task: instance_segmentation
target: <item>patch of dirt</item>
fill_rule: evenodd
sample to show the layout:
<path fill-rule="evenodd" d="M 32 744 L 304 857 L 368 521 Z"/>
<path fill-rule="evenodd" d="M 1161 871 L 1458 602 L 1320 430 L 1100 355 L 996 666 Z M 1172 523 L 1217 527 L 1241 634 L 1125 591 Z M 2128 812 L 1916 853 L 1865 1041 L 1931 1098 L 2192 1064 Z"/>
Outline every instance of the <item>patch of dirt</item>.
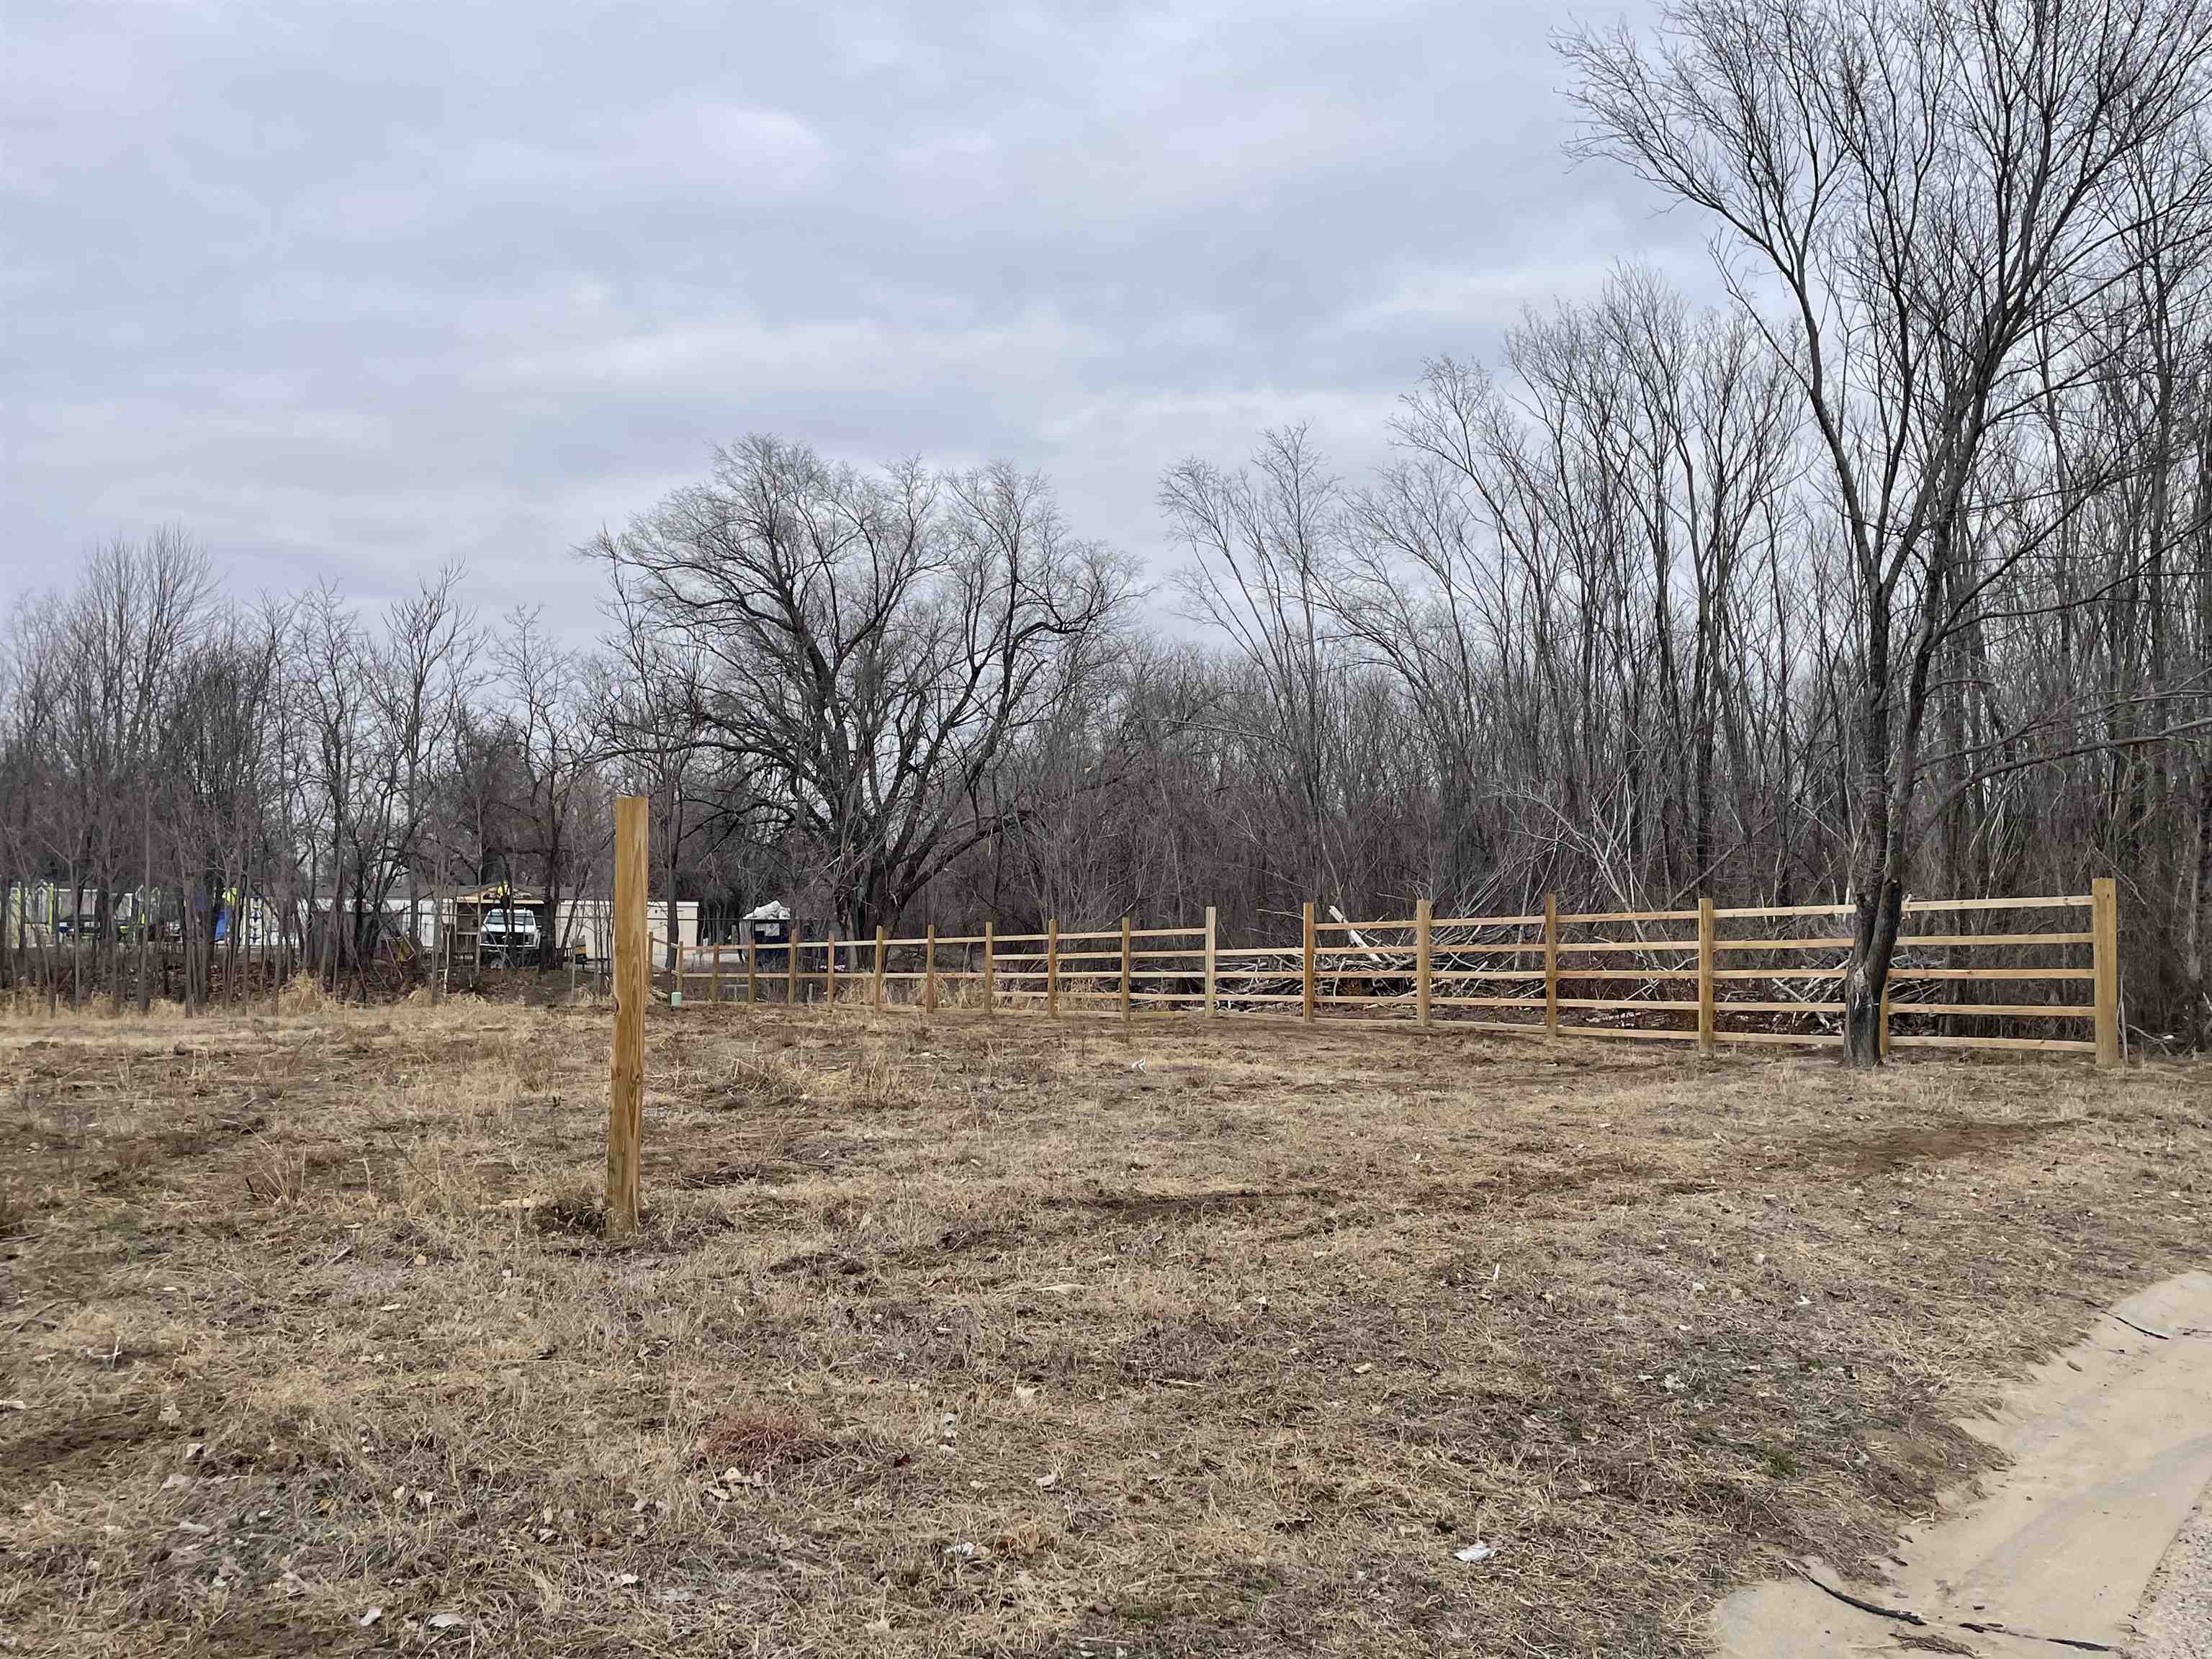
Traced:
<path fill-rule="evenodd" d="M 1821 1141 L 1810 1150 L 1822 1160 L 1844 1164 L 1859 1176 L 1887 1174 L 1907 1165 L 1969 1158 L 2003 1152 L 2069 1127 L 2064 1120 L 1975 1121 L 1972 1121 L 1894 1127 L 1868 1136 Z"/>
<path fill-rule="evenodd" d="M 799 1274 L 823 1279 L 836 1277 L 855 1278 L 867 1275 L 871 1271 L 866 1261 L 845 1252 L 826 1249 L 817 1249 L 801 1252 L 778 1259 L 767 1267 L 768 1273 L 780 1276 Z"/>
<path fill-rule="evenodd" d="M 1170 1216 L 1251 1210 L 1273 1204 L 1304 1200 L 1332 1202 L 1340 1195 L 1328 1188 L 1310 1187 L 1278 1190 L 1242 1189 L 1182 1193 L 1146 1193 L 1109 1194 L 1070 1200 L 1071 1204 L 1125 1219 L 1148 1220 Z"/>
<path fill-rule="evenodd" d="M 190 1127 L 166 1131 L 154 1138 L 155 1143 L 165 1156 L 177 1159 L 206 1155 L 246 1135 L 259 1133 L 268 1127 L 267 1115 L 258 1112 L 246 1116 L 204 1120 Z"/>
<path fill-rule="evenodd" d="M 0 1492 L 32 1489 L 42 1480 L 103 1468 L 139 1446 L 157 1431 L 158 1411 L 143 1404 L 94 1406 L 58 1422 L 41 1423 L 29 1414 L 14 1418 L 15 1422 L 36 1424 L 23 1433 L 0 1439 Z"/>
<path fill-rule="evenodd" d="M 215 1627 L 200 1631 L 188 1626 L 175 1632 L 179 1652 L 187 1655 L 220 1655 L 224 1659 L 302 1659 L 302 1656 L 346 1655 L 374 1651 L 374 1630 L 361 1631 L 356 1619 L 339 1626 L 288 1613 L 283 1608 L 251 1605 L 227 1610 Z"/>
<path fill-rule="evenodd" d="M 568 1237 L 604 1237 L 605 1234 L 605 1214 L 596 1203 L 586 1198 L 571 1196 L 538 1203 L 528 1211 L 531 1226 L 538 1233 Z"/>
<path fill-rule="evenodd" d="M 647 1156 L 673 1170 L 672 1184 L 686 1188 L 729 1186 L 750 1182 L 777 1187 L 838 1170 L 860 1144 L 836 1134 L 804 1133 L 787 1121 L 767 1124 L 762 1132 L 750 1134 L 710 1133 L 649 1139 Z M 750 1152 L 747 1157 L 732 1157 L 729 1151 L 733 1142 Z M 661 1126 L 647 1122 L 647 1135 Z"/>
<path fill-rule="evenodd" d="M 752 1183 L 772 1185 L 787 1183 L 823 1166 L 807 1166 L 785 1162 L 750 1161 L 721 1163 L 700 1167 L 679 1165 L 670 1184 L 682 1190 L 702 1190 Z"/>

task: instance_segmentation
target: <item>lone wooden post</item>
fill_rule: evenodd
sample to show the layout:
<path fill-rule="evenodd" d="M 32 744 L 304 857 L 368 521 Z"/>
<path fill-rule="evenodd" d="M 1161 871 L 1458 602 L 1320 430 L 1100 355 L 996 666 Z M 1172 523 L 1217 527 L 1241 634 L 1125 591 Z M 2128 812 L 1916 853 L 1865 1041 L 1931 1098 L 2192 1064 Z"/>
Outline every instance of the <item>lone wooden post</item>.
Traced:
<path fill-rule="evenodd" d="M 982 941 L 983 1010 L 988 1018 L 994 1014 L 995 1006 L 995 926 L 993 921 L 986 921 Z"/>
<path fill-rule="evenodd" d="M 613 948 L 616 1019 L 612 1054 L 605 1202 L 607 1232 L 617 1236 L 635 1231 L 638 1222 L 645 1009 L 650 995 L 647 914 L 647 802 L 643 797 L 623 797 L 615 807 L 617 863 Z"/>
<path fill-rule="evenodd" d="M 873 1002 L 876 1012 L 881 1013 L 884 1005 L 886 949 L 886 928 L 879 923 L 874 932 L 873 977 Z"/>
<path fill-rule="evenodd" d="M 2118 1067 L 2124 1061 L 2119 1018 L 2117 893 L 2114 878 L 2095 878 L 2092 883 L 2092 920 L 2095 1038 L 2098 1066 L 2101 1068 Z"/>
<path fill-rule="evenodd" d="M 1126 914 L 1121 921 L 1121 939 L 1120 1011 L 1125 1029 L 1130 1024 L 1132 1012 L 1132 920 Z"/>
<path fill-rule="evenodd" d="M 1316 943 L 1316 908 L 1313 901 L 1307 901 L 1303 906 L 1303 978 L 1302 1017 L 1306 1023 L 1311 1024 L 1316 1018 L 1315 982 Z"/>
<path fill-rule="evenodd" d="M 1701 1055 L 1712 1055 L 1717 1047 L 1717 1023 L 1715 968 L 1717 925 L 1714 905 L 1709 896 L 1699 896 L 1697 925 L 1698 1001 L 1697 1016 L 1698 1048 Z"/>
<path fill-rule="evenodd" d="M 935 957 L 937 936 L 936 925 L 933 922 L 927 927 L 924 1004 L 925 1018 L 933 1014 L 937 1007 L 937 982 Z"/>
<path fill-rule="evenodd" d="M 757 939 L 749 936 L 745 945 L 745 1004 L 749 1010 L 756 1006 L 757 999 L 758 979 L 757 969 Z"/>
<path fill-rule="evenodd" d="M 1424 897 L 1418 902 L 1415 918 L 1416 978 L 1416 1009 L 1418 1026 L 1425 1029 L 1431 1025 L 1432 900 Z"/>
<path fill-rule="evenodd" d="M 1058 961 L 1058 938 L 1059 931 L 1057 917 L 1048 918 L 1047 942 L 1046 969 L 1048 1017 L 1056 1018 L 1060 1012 Z"/>
<path fill-rule="evenodd" d="M 1208 905 L 1205 910 L 1204 973 L 1204 1013 L 1210 1018 L 1216 1013 L 1217 951 L 1217 907 Z"/>
<path fill-rule="evenodd" d="M 1556 895 L 1547 891 L 1544 896 L 1543 915 L 1543 950 L 1545 990 L 1545 1026 L 1547 1035 L 1556 1036 L 1559 1031 L 1558 963 L 1559 945 Z"/>

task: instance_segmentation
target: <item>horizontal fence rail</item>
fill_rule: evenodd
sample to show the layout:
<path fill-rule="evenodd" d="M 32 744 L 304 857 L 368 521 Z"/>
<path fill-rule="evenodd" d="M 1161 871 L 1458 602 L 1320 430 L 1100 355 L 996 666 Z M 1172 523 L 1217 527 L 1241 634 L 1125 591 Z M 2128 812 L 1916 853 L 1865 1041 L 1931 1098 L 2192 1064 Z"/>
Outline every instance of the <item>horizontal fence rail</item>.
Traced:
<path fill-rule="evenodd" d="M 657 979 L 677 1005 L 701 994 L 715 1004 L 817 1001 L 934 1012 L 944 1006 L 1060 1013 L 1185 1014 L 1265 1019 L 1396 1021 L 1411 1026 L 1682 1042 L 1709 1053 L 1722 1044 L 1841 1044 L 1850 938 L 1819 930 L 1818 919 L 1850 915 L 1850 904 L 1718 907 L 1705 900 L 1692 909 L 1561 913 L 1547 894 L 1540 914 L 1437 918 L 1425 900 L 1412 917 L 1371 921 L 1320 921 L 1307 903 L 1298 945 L 1223 945 L 1211 906 L 1202 925 L 1061 931 L 1055 920 L 1041 933 L 925 934 L 675 947 L 653 940 Z M 1880 1009 L 1881 1046 L 2093 1054 L 2105 1066 L 2121 1060 L 2116 897 L 2112 879 L 2100 878 L 2085 895 L 1907 901 L 1901 933 Z M 1984 986 L 2002 988 L 1993 1000 L 1975 1000 Z"/>

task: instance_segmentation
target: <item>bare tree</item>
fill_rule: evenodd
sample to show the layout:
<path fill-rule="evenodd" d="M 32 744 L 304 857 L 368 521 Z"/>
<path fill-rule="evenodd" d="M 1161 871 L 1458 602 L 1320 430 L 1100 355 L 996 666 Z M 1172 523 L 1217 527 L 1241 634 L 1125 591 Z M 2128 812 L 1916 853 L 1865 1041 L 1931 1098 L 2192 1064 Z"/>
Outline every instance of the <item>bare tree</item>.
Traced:
<path fill-rule="evenodd" d="M 593 837 L 585 812 L 596 800 L 592 789 L 597 763 L 590 693 L 580 654 L 558 644 L 546 629 L 539 608 L 517 605 L 500 619 L 488 652 L 506 702 L 505 718 L 517 796 L 506 804 L 515 848 L 527 858 L 543 880 L 549 916 L 558 917 Z"/>
<path fill-rule="evenodd" d="M 1845 985 L 1847 1049 L 1856 1064 L 1878 1061 L 1880 1001 L 1899 936 L 1931 685 L 1945 647 L 2013 565 L 2037 552 L 2087 496 L 2078 490 L 2044 501 L 2002 550 L 1977 552 L 1981 525 L 1992 512 L 2021 507 L 1988 464 L 1993 451 L 2035 420 L 2038 386 L 2052 363 L 2075 374 L 2089 302 L 2131 273 L 2130 235 L 2154 218 L 2200 207 L 2208 185 L 2202 166 L 2167 177 L 2149 200 L 2128 187 L 2138 159 L 2169 149 L 2201 101 L 2212 18 L 2197 0 L 1682 0 L 1667 9 L 1661 43 L 1583 30 L 1561 40 L 1589 125 L 1581 153 L 1613 159 L 1717 221 L 1719 260 L 1738 301 L 1796 378 L 1825 462 L 1853 580 L 1855 684 L 1849 737 L 1853 781 L 1855 942 Z"/>
<path fill-rule="evenodd" d="M 464 573 L 457 564 L 447 564 L 391 608 L 374 686 L 380 718 L 388 735 L 384 843 L 386 871 L 395 876 L 404 872 L 408 911 L 405 936 L 416 951 L 422 947 L 420 878 L 425 863 L 436 772 L 446 763 L 482 641 L 471 610 L 457 597 Z"/>
<path fill-rule="evenodd" d="M 718 453 L 714 479 L 678 493 L 620 536 L 604 534 L 590 546 L 644 623 L 695 653 L 702 669 L 695 703 L 684 715 L 701 747 L 763 776 L 768 806 L 811 845 L 843 927 L 854 935 L 898 914 L 951 860 L 1017 822 L 1030 803 L 987 797 L 986 783 L 1020 735 L 1039 726 L 1082 685 L 1131 590 L 1127 562 L 1068 532 L 1043 483 L 1005 466 L 941 476 L 909 463 L 876 475 L 826 464 L 807 448 L 759 435 Z"/>

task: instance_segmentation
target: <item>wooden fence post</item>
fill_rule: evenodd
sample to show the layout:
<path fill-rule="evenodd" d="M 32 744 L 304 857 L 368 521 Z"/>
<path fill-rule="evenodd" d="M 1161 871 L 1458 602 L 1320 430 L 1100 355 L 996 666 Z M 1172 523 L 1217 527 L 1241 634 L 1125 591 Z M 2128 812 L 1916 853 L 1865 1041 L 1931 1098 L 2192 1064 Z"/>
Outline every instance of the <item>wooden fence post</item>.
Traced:
<path fill-rule="evenodd" d="M 745 966 L 746 978 L 745 1003 L 749 1011 L 757 1006 L 758 984 L 757 939 L 749 936 L 745 946 Z"/>
<path fill-rule="evenodd" d="M 712 985 L 712 1000 L 718 1006 L 722 1001 L 723 957 L 724 945 L 717 940 L 713 948 Z"/>
<path fill-rule="evenodd" d="M 879 923 L 874 931 L 873 976 L 873 1001 L 875 1009 L 879 1014 L 884 1006 L 884 981 L 886 955 L 886 928 Z"/>
<path fill-rule="evenodd" d="M 617 860 L 613 949 L 616 1017 L 611 1063 L 605 1204 L 607 1232 L 617 1235 L 635 1231 L 638 1219 L 645 1009 L 650 995 L 647 915 L 647 801 L 642 797 L 623 797 L 617 801 L 616 844 Z"/>
<path fill-rule="evenodd" d="M 1545 1027 L 1548 1036 L 1556 1036 L 1559 1030 L 1559 930 L 1556 895 L 1547 891 L 1544 896 L 1543 916 L 1543 950 L 1545 990 Z"/>
<path fill-rule="evenodd" d="M 1121 940 L 1120 1012 L 1126 1030 L 1130 1022 L 1132 1011 L 1132 920 L 1126 914 L 1121 921 Z"/>
<path fill-rule="evenodd" d="M 1302 1017 L 1306 1023 L 1312 1024 L 1316 1016 L 1316 905 L 1309 900 L 1303 906 L 1303 978 Z"/>
<path fill-rule="evenodd" d="M 1717 1050 L 1717 1023 L 1715 968 L 1717 925 L 1715 908 L 1710 896 L 1699 896 L 1697 924 L 1698 997 L 1697 1024 L 1698 1053 L 1710 1056 Z"/>
<path fill-rule="evenodd" d="M 2117 893 L 2114 878 L 2095 878 L 2092 883 L 2092 919 L 2096 1063 L 2101 1068 L 2118 1067 L 2124 1062 L 2119 1015 Z"/>
<path fill-rule="evenodd" d="M 673 973 L 672 1006 L 680 1007 L 684 1001 L 685 978 L 685 952 L 680 939 L 680 928 L 673 916 L 673 901 L 671 904 L 672 948 L 675 967 Z"/>
<path fill-rule="evenodd" d="M 799 1002 L 799 963 L 801 942 L 799 922 L 794 918 L 789 923 L 789 936 L 787 942 L 787 1005 L 795 1007 Z"/>
<path fill-rule="evenodd" d="M 1889 978 L 1886 975 L 1879 1007 L 1879 1037 L 1878 1052 L 1881 1058 L 1887 1060 L 1891 1053 L 1891 985 Z"/>
<path fill-rule="evenodd" d="M 935 957 L 937 930 L 933 921 L 927 927 L 924 1005 L 925 1018 L 935 1012 L 937 1005 L 937 986 Z"/>
<path fill-rule="evenodd" d="M 836 970 L 836 954 L 837 944 L 833 926 L 825 946 L 825 985 L 824 1005 L 834 1008 Z"/>
<path fill-rule="evenodd" d="M 1205 909 L 1204 972 L 1204 1013 L 1210 1018 L 1216 1013 L 1217 955 L 1217 907 L 1209 905 Z"/>
<path fill-rule="evenodd" d="M 984 928 L 982 945 L 983 1009 L 988 1019 L 995 1012 L 995 921 L 987 920 Z"/>
<path fill-rule="evenodd" d="M 1415 918 L 1416 988 L 1417 1024 L 1425 1030 L 1431 1025 L 1432 901 L 1425 896 L 1418 902 Z"/>
<path fill-rule="evenodd" d="M 1055 1018 L 1060 1012 L 1058 964 L 1058 938 L 1059 931 L 1057 917 L 1048 918 L 1047 942 L 1046 968 L 1048 1015 Z"/>

